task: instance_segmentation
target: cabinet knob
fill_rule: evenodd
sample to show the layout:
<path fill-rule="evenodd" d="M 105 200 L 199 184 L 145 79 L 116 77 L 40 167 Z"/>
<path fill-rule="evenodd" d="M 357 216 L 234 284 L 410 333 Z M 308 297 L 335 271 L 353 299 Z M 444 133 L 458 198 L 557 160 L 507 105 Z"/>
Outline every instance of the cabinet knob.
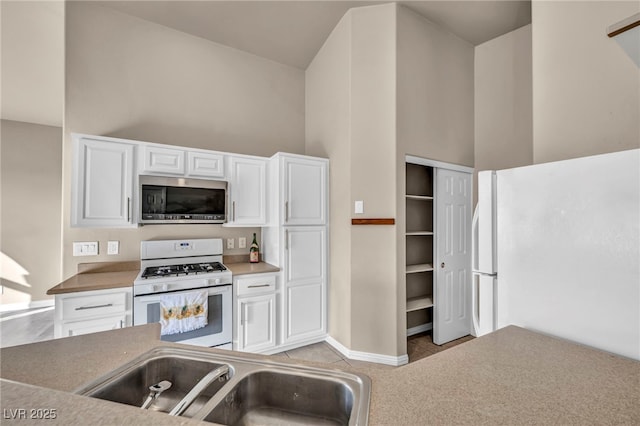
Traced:
<path fill-rule="evenodd" d="M 445 264 L 443 261 L 440 266 L 441 268 L 445 268 Z"/>

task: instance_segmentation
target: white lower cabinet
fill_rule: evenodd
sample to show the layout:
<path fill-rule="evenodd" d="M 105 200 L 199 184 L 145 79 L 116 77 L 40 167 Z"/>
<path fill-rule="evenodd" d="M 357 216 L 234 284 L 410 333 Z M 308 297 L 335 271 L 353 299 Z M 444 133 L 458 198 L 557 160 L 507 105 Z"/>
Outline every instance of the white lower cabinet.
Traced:
<path fill-rule="evenodd" d="M 276 326 L 277 316 L 277 272 L 251 275 L 241 275 L 234 277 L 235 320 L 233 350 L 249 352 L 267 352 L 276 347 L 277 343 L 277 330 Z"/>
<path fill-rule="evenodd" d="M 326 334 L 326 273 L 327 269 L 326 226 L 298 226 L 296 227 L 286 227 L 282 230 L 284 243 L 284 265 L 282 327 L 282 344 L 289 345 L 299 342 L 303 343 Z"/>
<path fill-rule="evenodd" d="M 55 307 L 54 334 L 55 338 L 74 336 L 132 326 L 132 288 L 120 288 L 114 289 L 67 293 L 55 295 Z"/>
<path fill-rule="evenodd" d="M 325 328 L 323 295 L 324 289 L 322 282 L 315 283 L 286 286 L 285 295 L 286 302 L 283 314 L 284 318 L 284 330 L 283 343 L 290 343 L 300 339 L 304 339 L 325 333 Z"/>
<path fill-rule="evenodd" d="M 237 303 L 238 325 L 238 346 L 237 350 L 251 352 L 257 352 L 275 347 L 276 343 L 276 293 L 259 296 L 255 296 L 238 299 Z"/>

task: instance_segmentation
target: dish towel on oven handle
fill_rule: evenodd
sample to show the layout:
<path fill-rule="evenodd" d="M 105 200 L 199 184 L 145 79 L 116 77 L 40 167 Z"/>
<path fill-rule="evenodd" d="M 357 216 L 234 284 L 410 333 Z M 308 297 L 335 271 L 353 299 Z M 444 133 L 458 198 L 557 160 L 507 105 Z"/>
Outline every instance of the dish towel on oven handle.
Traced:
<path fill-rule="evenodd" d="M 206 326 L 208 313 L 208 292 L 206 290 L 175 294 L 166 294 L 161 296 L 160 305 L 160 313 L 161 335 L 167 335 L 192 331 Z"/>

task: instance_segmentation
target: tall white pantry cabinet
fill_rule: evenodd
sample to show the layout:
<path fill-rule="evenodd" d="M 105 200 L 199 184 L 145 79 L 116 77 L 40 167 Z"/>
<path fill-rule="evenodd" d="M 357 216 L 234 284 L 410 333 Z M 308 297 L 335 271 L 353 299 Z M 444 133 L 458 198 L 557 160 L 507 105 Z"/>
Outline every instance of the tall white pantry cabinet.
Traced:
<path fill-rule="evenodd" d="M 292 347 L 323 340 L 326 336 L 327 324 L 326 303 L 328 268 L 327 260 L 328 192 L 328 160 L 319 158 L 290 154 L 278 153 L 271 158 L 269 166 L 269 225 L 263 228 L 262 237 L 264 260 L 281 268 L 281 290 L 279 294 L 280 314 L 279 341 L 283 347 Z"/>

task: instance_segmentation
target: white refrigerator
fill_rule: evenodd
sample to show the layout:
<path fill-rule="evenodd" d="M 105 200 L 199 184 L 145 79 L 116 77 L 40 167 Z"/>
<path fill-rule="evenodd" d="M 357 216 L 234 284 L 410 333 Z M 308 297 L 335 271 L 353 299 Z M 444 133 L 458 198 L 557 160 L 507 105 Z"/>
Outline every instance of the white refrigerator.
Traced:
<path fill-rule="evenodd" d="M 496 253 L 496 171 L 483 171 L 478 173 L 478 202 L 472 219 L 472 298 L 471 302 L 472 312 L 471 316 L 472 320 L 471 334 L 476 337 L 495 331 L 496 319 L 495 301 L 498 276 Z"/>
<path fill-rule="evenodd" d="M 474 334 L 480 335 L 511 324 L 640 360 L 640 149 L 625 151 L 497 171 L 479 173 L 477 224 L 475 229 L 473 294 Z"/>

